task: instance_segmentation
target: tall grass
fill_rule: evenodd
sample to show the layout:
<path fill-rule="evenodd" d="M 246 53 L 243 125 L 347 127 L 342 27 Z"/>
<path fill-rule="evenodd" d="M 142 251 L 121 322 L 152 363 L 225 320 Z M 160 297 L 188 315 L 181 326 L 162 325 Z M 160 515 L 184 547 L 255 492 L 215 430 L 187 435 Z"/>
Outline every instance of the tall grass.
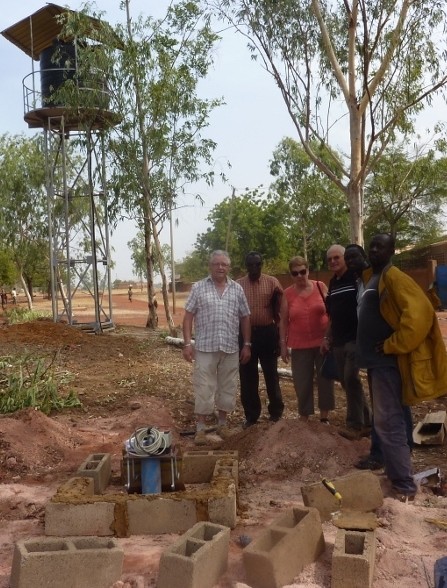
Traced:
<path fill-rule="evenodd" d="M 26 307 L 13 306 L 12 308 L 7 308 L 4 313 L 7 320 L 8 324 L 14 324 L 33 321 L 38 319 L 45 318 L 51 318 L 51 314 L 47 311 L 37 310 L 31 310 Z"/>
<path fill-rule="evenodd" d="M 30 354 L 25 354 L 14 356 L 0 356 L 0 413 L 11 413 L 24 408 L 33 407 L 47 414 L 54 410 L 59 411 L 65 408 L 81 406 L 79 399 L 72 389 L 64 394 L 63 389 L 74 379 L 74 375 L 67 371 L 63 371 L 57 368 L 59 352 L 55 352 L 50 356 L 38 356 Z"/>

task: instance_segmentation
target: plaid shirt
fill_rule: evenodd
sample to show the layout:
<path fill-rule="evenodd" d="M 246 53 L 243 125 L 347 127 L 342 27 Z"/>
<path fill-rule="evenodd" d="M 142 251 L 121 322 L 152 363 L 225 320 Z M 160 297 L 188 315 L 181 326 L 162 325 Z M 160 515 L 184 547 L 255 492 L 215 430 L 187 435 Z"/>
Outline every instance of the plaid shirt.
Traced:
<path fill-rule="evenodd" d="M 207 352 L 222 351 L 226 353 L 233 353 L 239 351 L 238 340 L 240 318 L 250 315 L 250 310 L 244 293 L 241 286 L 231 279 L 227 277 L 227 284 L 221 297 L 214 285 L 212 278 L 208 277 L 194 284 L 185 305 L 185 310 L 192 313 L 194 317 L 195 347 L 198 351 Z"/>
<path fill-rule="evenodd" d="M 276 291 L 279 295 L 276 301 L 277 309 L 279 310 L 280 303 L 283 290 L 278 280 L 272 276 L 261 274 L 260 278 L 255 281 L 250 281 L 248 275 L 236 280 L 242 287 L 247 299 L 251 314 L 250 318 L 251 326 L 265 326 L 274 323 L 273 304 L 273 296 Z"/>

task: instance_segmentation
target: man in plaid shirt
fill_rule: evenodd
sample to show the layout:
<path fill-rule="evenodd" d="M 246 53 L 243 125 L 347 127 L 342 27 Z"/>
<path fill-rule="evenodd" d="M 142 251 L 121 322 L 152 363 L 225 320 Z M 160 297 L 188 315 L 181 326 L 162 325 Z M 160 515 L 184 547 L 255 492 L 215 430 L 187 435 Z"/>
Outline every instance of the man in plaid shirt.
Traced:
<path fill-rule="evenodd" d="M 215 405 L 218 411 L 218 434 L 224 439 L 231 434 L 227 426 L 227 413 L 233 410 L 236 402 L 237 380 L 239 362 L 243 364 L 249 361 L 251 344 L 250 333 L 250 310 L 241 286 L 228 277 L 230 266 L 230 259 L 226 251 L 216 250 L 211 254 L 209 267 L 210 276 L 194 284 L 186 303 L 183 330 L 184 341 L 183 354 L 184 359 L 190 362 L 195 361 L 193 378 L 195 397 L 195 410 L 197 421 L 196 445 L 203 445 L 207 443 L 205 431 L 205 421 L 207 415 L 213 414 Z M 242 348 L 239 352 L 238 336 L 240 328 L 243 340 Z M 195 342 L 192 345 L 192 332 L 194 322 Z"/>
<path fill-rule="evenodd" d="M 271 421 L 275 422 L 281 418 L 284 408 L 279 382 L 277 364 L 279 348 L 279 332 L 278 328 L 279 312 L 283 290 L 278 280 L 271 276 L 261 273 L 263 262 L 262 256 L 257 252 L 253 251 L 247 254 L 245 261 L 247 275 L 236 281 L 242 286 L 250 307 L 251 337 L 252 346 L 250 360 L 239 367 L 241 391 L 241 400 L 244 410 L 246 420 L 243 427 L 249 427 L 257 422 L 261 413 L 261 402 L 259 392 L 259 381 L 258 360 L 261 366 L 264 377 L 268 399 L 268 410 Z"/>

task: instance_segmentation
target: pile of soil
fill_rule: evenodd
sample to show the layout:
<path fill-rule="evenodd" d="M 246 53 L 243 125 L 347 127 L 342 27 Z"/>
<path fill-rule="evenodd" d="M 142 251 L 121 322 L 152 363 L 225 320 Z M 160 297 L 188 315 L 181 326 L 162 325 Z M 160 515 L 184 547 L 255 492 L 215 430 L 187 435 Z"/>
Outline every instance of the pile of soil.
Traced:
<path fill-rule="evenodd" d="M 180 350 L 165 343 L 164 338 L 139 327 L 126 327 L 100 336 L 88 335 L 70 326 L 45 321 L 0 327 L 1 355 L 25 353 L 34 354 L 56 353 L 57 366 L 75 377 L 60 392 L 76 391 L 83 406 L 47 416 L 33 409 L 26 409 L 0 418 L 0 588 L 8 588 L 14 541 L 43 534 L 44 507 L 60 484 L 70 478 L 90 453 L 112 453 L 112 479 L 118 491 L 124 491 L 121 478 L 121 458 L 124 441 L 140 426 L 155 426 L 171 429 L 176 444 L 182 450 L 193 448 L 194 421 L 191 365 L 183 361 Z M 330 479 L 355 471 L 353 465 L 358 458 L 368 452 L 369 440 L 349 441 L 337 434 L 345 419 L 344 393 L 337 387 L 337 410 L 331 414 L 331 426 L 321 424 L 317 416 L 306 423 L 296 419 L 296 399 L 290 379 L 281 379 L 286 408 L 284 418 L 276 423 L 269 423 L 266 409 L 260 423 L 246 430 L 240 428 L 243 416 L 239 405 L 229 420 L 235 434 L 224 443 L 214 432 L 208 435 L 209 447 L 238 450 L 240 462 L 238 508 L 238 525 L 231 533 L 229 567 L 217 586 L 221 588 L 244 587 L 241 535 L 254 539 L 283 510 L 302 504 L 301 485 L 320 481 L 323 476 Z M 378 472 L 385 495 L 384 505 L 378 511 L 379 522 L 374 587 L 404 586 L 410 588 L 433 585 L 433 562 L 446 554 L 447 530 L 425 519 L 447 520 L 447 498 L 435 495 L 429 488 L 422 488 L 414 504 L 402 504 L 387 496 L 386 478 Z M 176 535 L 118 539 L 125 552 L 124 570 L 120 588 L 141 588 L 155 585 L 161 551 L 177 539 Z M 290 587 L 329 587 L 331 583 L 331 557 L 336 529 L 329 521 L 323 525 L 327 549 L 319 560 L 304 570 Z M 415 471 L 437 466 L 446 470 L 446 446 L 417 447 L 414 452 Z M 416 409 L 414 418 L 419 419 L 429 410 L 446 409 L 446 398 Z"/>

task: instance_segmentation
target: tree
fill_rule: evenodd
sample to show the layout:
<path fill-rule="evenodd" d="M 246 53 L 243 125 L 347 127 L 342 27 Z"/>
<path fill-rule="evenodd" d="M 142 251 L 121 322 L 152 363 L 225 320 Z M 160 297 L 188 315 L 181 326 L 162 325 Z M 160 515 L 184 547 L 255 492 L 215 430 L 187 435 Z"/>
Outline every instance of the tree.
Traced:
<path fill-rule="evenodd" d="M 227 249 L 230 255 L 232 263 L 232 270 L 235 276 L 243 270 L 245 255 L 251 250 L 258 250 L 265 257 L 265 269 L 272 265 L 286 269 L 288 259 L 294 252 L 287 230 L 282 221 L 282 215 L 275 201 L 267 199 L 265 193 L 260 188 L 246 192 L 240 196 L 227 197 L 213 208 L 207 218 L 212 226 L 205 232 L 198 236 L 195 247 L 203 264 L 202 278 L 208 270 L 208 264 L 209 254 L 216 249 Z M 232 228 L 228 231 L 230 221 Z"/>
<path fill-rule="evenodd" d="M 271 175 L 277 178 L 270 188 L 270 198 L 275 201 L 281 213 L 281 220 L 287 231 L 296 251 L 300 251 L 311 264 L 319 268 L 323 260 L 325 251 L 333 242 L 344 243 L 348 241 L 348 227 L 345 200 L 342 193 L 318 168 L 311 160 L 302 146 L 291 138 L 284 138 L 274 151 L 270 166 Z M 319 146 L 313 145 L 314 152 L 318 152 Z M 334 153 L 330 155 L 333 159 L 337 157 Z M 324 152 L 320 157 L 325 158 Z"/>
<path fill-rule="evenodd" d="M 47 205 L 45 187 L 45 171 L 44 156 L 40 141 L 37 137 L 29 138 L 19 135 L 15 136 L 3 135 L 0 139 L 0 184 L 2 188 L 0 195 L 0 246 L 14 262 L 17 274 L 26 295 L 29 307 L 32 308 L 32 282 L 37 278 L 41 284 L 49 274 L 49 254 L 47 228 Z"/>
<path fill-rule="evenodd" d="M 145 244 L 144 239 L 144 235 L 142 231 L 138 231 L 137 235 L 131 240 L 127 244 L 131 252 L 131 257 L 133 264 L 133 269 L 136 276 L 144 276 L 147 280 L 146 272 L 147 268 Z M 163 243 L 162 250 L 163 261 L 165 265 L 170 262 L 171 250 L 169 245 Z M 154 259 L 153 264 L 154 272 L 159 272 L 159 268 L 158 259 Z"/>
<path fill-rule="evenodd" d="M 412 159 L 407 155 L 401 145 L 386 152 L 372 173 L 366 187 L 365 196 L 365 210 L 366 214 L 365 233 L 369 236 L 379 232 L 388 232 L 399 237 L 400 246 L 433 242 L 442 235 L 442 209 L 447 200 L 447 159 L 432 149 L 425 155 L 415 155 Z"/>
<path fill-rule="evenodd" d="M 211 169 L 203 171 L 202 165 L 210 166 L 215 143 L 203 136 L 210 113 L 221 101 L 198 99 L 197 89 L 199 81 L 205 77 L 212 62 L 212 47 L 217 38 L 196 2 L 190 1 L 181 2 L 170 6 L 164 19 L 131 19 L 128 0 L 123 0 L 122 5 L 126 13 L 126 22 L 112 30 L 106 26 L 93 30 L 89 21 L 77 15 L 68 15 L 64 35 L 73 38 L 82 36 L 100 40 L 99 48 L 79 48 L 81 71 L 88 72 L 95 69 L 107 71 L 107 83 L 115 101 L 113 108 L 121 117 L 121 121 L 110 134 L 107 149 L 113 163 L 111 185 L 115 198 L 111 205 L 112 218 L 117 219 L 124 214 L 136 220 L 139 228 L 144 233 L 149 314 L 147 326 L 153 328 L 157 325 L 156 309 L 154 305 L 154 260 L 157 259 L 162 280 L 164 305 L 170 330 L 175 329 L 168 302 L 167 284 L 159 235 L 161 228 L 187 185 L 202 179 L 210 183 L 214 180 Z"/>
<path fill-rule="evenodd" d="M 351 0 L 325 2 L 321 0 L 216 0 L 211 7 L 248 37 L 249 47 L 273 77 L 280 90 L 297 132 L 299 139 L 310 158 L 345 195 L 349 206 L 351 241 L 363 242 L 363 192 L 366 179 L 377 164 L 387 146 L 401 133 L 411 135 L 418 115 L 446 85 L 445 55 L 447 39 L 443 30 L 446 20 L 446 4 L 441 0 L 402 0 L 398 2 Z M 342 163 L 338 158 L 331 161 L 329 147 L 336 140 L 340 141 L 344 134 L 350 150 Z M 325 161 L 314 148 L 316 142 L 329 150 Z"/>

